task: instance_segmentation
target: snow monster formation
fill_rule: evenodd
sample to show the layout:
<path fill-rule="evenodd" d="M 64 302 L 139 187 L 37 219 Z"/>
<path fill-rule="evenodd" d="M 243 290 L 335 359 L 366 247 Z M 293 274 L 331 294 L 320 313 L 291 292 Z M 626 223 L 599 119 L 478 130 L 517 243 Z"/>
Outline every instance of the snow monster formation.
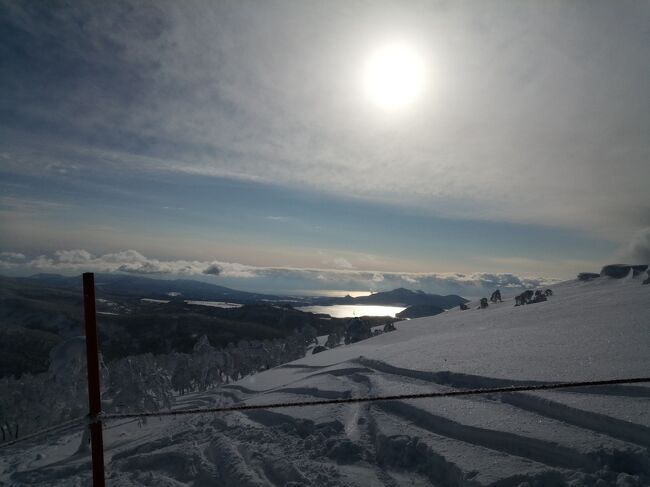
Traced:
<path fill-rule="evenodd" d="M 389 332 L 396 331 L 396 327 L 395 327 L 394 323 L 390 322 L 384 325 L 383 332 L 385 333 Z"/>
<path fill-rule="evenodd" d="M 605 276 L 617 279 L 628 277 L 631 273 L 632 277 L 636 277 L 643 273 L 647 271 L 649 265 L 637 265 L 617 264 L 605 265 L 601 270 L 600 276 Z"/>
<path fill-rule="evenodd" d="M 334 348 L 340 345 L 342 338 L 343 338 L 341 334 L 338 330 L 334 330 L 333 332 L 329 334 L 327 340 L 325 344 L 325 347 L 330 348 Z"/>
<path fill-rule="evenodd" d="M 344 343 L 346 344 L 354 343 L 372 337 L 372 331 L 369 323 L 365 322 L 357 317 L 349 321 L 346 327 L 344 339 Z"/>
<path fill-rule="evenodd" d="M 490 298 L 490 301 L 493 303 L 502 302 L 502 300 L 500 290 L 497 289 L 497 290 L 493 292 Z"/>
<path fill-rule="evenodd" d="M 547 301 L 549 297 L 553 295 L 553 291 L 550 289 L 546 289 L 545 291 L 539 290 L 527 290 L 515 297 L 515 306 L 519 306 L 527 304 L 532 304 Z"/>
<path fill-rule="evenodd" d="M 600 277 L 600 274 L 596 273 L 588 272 L 583 272 L 578 274 L 577 279 L 580 281 L 587 281 Z"/>
<path fill-rule="evenodd" d="M 650 266 L 646 264 L 628 265 L 630 264 L 611 264 L 603 267 L 599 273 L 584 272 L 577 275 L 577 279 L 581 281 L 587 281 L 601 277 L 607 277 L 615 279 L 621 279 L 630 277 L 635 278 L 641 276 L 646 273 L 645 279 L 641 284 L 650 284 Z"/>
<path fill-rule="evenodd" d="M 535 303 L 547 301 L 547 295 L 543 292 L 540 290 L 536 290 L 534 294 L 534 297 L 530 304 Z"/>
<path fill-rule="evenodd" d="M 534 294 L 534 290 L 527 290 L 515 297 L 515 306 L 521 306 L 519 305 L 529 304 L 533 298 Z"/>

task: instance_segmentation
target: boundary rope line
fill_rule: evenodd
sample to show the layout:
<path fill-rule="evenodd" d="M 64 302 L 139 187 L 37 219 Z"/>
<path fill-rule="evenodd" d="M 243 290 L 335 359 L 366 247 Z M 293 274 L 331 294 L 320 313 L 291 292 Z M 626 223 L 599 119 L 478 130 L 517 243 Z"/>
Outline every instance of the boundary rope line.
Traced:
<path fill-rule="evenodd" d="M 546 383 L 534 385 L 512 386 L 489 388 L 468 389 L 449 391 L 394 395 L 359 397 L 289 402 L 282 402 L 262 404 L 243 404 L 221 407 L 174 410 L 151 412 L 115 413 L 102 413 L 94 418 L 90 417 L 90 422 L 147 417 L 177 416 L 210 413 L 219 413 L 266 409 L 288 408 L 322 406 L 330 405 L 416 399 L 480 395 L 489 394 L 576 388 L 598 386 L 643 383 L 650 383 L 650 377 L 638 377 L 640 378 L 617 379 L 552 383 Z"/>
<path fill-rule="evenodd" d="M 329 405 L 378 402 L 400 400 L 413 400 L 431 398 L 469 396 L 502 393 L 566 389 L 599 386 L 641 383 L 650 383 L 650 376 L 636 378 L 550 383 L 532 385 L 469 389 L 411 394 L 359 397 L 290 402 L 282 402 L 262 404 L 241 404 L 232 406 L 149 412 L 119 413 L 102 413 L 94 417 L 89 415 L 75 418 L 35 432 L 20 438 L 0 443 L 1 449 L 74 426 L 102 421 L 148 417 L 178 416 L 211 413 L 220 413 L 267 409 L 325 406 Z"/>
<path fill-rule="evenodd" d="M 38 437 L 74 426 L 88 422 L 88 416 L 82 416 L 66 421 L 62 422 L 48 428 L 45 428 L 16 439 L 0 443 L 0 449 L 30 440 Z"/>

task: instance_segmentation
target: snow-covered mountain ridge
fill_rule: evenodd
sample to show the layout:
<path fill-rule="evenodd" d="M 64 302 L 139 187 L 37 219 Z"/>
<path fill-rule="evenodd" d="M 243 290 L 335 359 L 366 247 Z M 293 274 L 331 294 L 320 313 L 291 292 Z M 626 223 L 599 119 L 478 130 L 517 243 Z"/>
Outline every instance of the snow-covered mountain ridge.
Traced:
<path fill-rule="evenodd" d="M 254 411 L 217 416 L 208 414 L 179 419 L 154 419 L 139 427 L 136 421 L 109 422 L 105 430 L 108 485 L 346 486 L 447 485 L 495 486 L 544 485 L 649 485 L 650 477 L 650 384 L 548 392 L 507 394 L 480 397 L 450 398 Z M 449 390 L 528 381 L 568 381 L 650 376 L 650 286 L 643 286 L 639 278 L 619 279 L 600 278 L 585 282 L 573 281 L 554 286 L 554 295 L 546 302 L 516 307 L 510 299 L 485 309 L 453 310 L 436 316 L 397 323 L 397 331 L 309 356 L 207 393 L 184 395 L 175 407 L 196 407 L 243 402 L 254 404 L 285 401 Z M 0 461 L 0 481 L 10 485 L 87 485 L 89 477 L 88 455 L 74 454 L 80 444 L 80 432 L 75 432 L 34 447 L 5 450 Z"/>

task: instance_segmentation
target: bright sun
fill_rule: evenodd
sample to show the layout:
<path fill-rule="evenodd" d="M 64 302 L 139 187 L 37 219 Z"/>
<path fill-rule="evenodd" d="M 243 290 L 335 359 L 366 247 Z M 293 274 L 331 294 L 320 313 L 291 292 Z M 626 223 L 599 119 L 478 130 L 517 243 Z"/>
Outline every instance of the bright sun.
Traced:
<path fill-rule="evenodd" d="M 422 93 L 425 83 L 425 62 L 416 49 L 406 43 L 393 43 L 385 45 L 373 53 L 368 59 L 365 65 L 363 75 L 363 85 L 365 93 L 371 101 L 380 107 L 387 110 L 397 110 L 412 104 Z"/>

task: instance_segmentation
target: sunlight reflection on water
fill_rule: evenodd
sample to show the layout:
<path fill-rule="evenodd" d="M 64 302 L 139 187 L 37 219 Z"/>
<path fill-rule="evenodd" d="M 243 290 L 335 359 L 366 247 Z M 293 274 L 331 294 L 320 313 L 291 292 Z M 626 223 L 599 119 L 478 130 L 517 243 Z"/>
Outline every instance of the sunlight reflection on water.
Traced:
<path fill-rule="evenodd" d="M 404 307 L 383 306 L 363 305 L 332 305 L 330 306 L 309 306 L 296 308 L 302 311 L 327 314 L 333 317 L 338 318 L 369 316 L 388 316 L 395 317 L 396 314 L 404 310 Z"/>

